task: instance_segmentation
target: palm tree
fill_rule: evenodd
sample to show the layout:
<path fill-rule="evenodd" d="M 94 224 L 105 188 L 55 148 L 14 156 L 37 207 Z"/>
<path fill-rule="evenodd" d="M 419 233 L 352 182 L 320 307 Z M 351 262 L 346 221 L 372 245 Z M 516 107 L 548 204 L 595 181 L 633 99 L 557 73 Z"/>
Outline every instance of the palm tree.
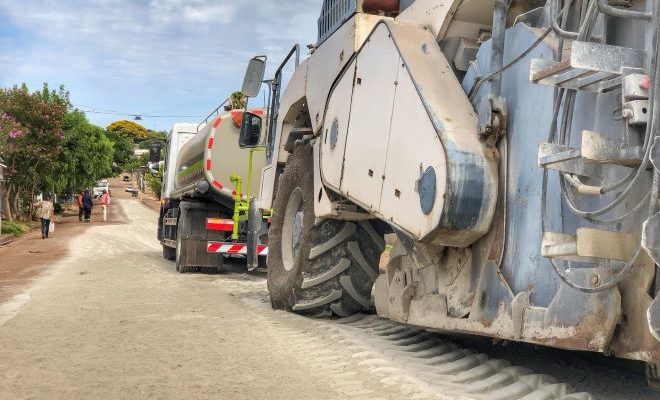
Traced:
<path fill-rule="evenodd" d="M 246 98 L 241 91 L 237 91 L 233 93 L 232 93 L 230 97 L 231 105 L 233 109 L 241 109 L 245 108 L 246 104 Z"/>

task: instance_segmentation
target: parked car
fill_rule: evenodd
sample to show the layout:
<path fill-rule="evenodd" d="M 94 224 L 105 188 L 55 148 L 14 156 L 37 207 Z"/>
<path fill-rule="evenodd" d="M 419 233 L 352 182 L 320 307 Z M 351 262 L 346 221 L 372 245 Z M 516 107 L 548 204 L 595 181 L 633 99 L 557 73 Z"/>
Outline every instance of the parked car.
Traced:
<path fill-rule="evenodd" d="M 104 191 L 110 192 L 109 185 L 107 180 L 104 180 L 97 182 L 94 188 L 93 189 L 93 194 L 94 198 L 96 198 L 100 196 Z"/>

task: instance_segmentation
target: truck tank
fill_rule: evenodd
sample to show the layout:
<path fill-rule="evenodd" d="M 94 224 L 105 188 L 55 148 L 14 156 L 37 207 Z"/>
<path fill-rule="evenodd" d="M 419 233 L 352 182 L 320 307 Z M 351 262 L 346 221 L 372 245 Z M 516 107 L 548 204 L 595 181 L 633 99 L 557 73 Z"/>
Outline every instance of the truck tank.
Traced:
<path fill-rule="evenodd" d="M 235 174 L 244 180 L 249 180 L 249 166 L 250 150 L 239 148 L 238 141 L 240 124 L 242 120 L 242 111 L 235 110 L 221 115 L 203 127 L 195 137 L 182 147 L 177 160 L 173 197 L 181 199 L 185 197 L 192 198 L 199 198 L 206 197 L 219 202 L 229 208 L 233 210 L 235 194 L 231 180 L 231 176 Z M 252 169 L 259 172 L 265 165 L 265 152 L 255 151 L 252 156 Z M 260 187 L 260 178 L 245 183 L 243 193 L 257 193 Z M 265 110 L 254 110 L 250 112 L 258 115 L 263 115 Z"/>

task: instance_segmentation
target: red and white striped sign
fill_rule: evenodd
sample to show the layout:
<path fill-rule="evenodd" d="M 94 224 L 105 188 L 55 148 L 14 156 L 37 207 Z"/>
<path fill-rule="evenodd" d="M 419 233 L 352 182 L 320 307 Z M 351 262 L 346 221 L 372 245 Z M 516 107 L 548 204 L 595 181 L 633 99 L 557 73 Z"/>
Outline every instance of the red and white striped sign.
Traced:
<path fill-rule="evenodd" d="M 206 223 L 206 227 L 208 231 L 215 231 L 232 232 L 234 224 L 233 220 L 229 219 L 224 219 L 208 218 Z"/>
<path fill-rule="evenodd" d="M 207 242 L 207 253 L 225 254 L 236 255 L 247 255 L 247 244 L 238 243 Z M 266 256 L 268 253 L 268 247 L 265 245 L 258 245 L 257 255 L 262 256 Z"/>

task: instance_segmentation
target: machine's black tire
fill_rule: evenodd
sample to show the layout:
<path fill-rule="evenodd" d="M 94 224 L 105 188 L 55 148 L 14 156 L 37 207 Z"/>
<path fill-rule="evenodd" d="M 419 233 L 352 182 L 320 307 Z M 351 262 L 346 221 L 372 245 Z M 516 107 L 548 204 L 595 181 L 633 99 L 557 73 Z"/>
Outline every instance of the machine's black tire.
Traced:
<path fill-rule="evenodd" d="M 177 247 L 175 253 L 175 260 L 176 270 L 180 273 L 185 273 L 194 272 L 194 267 L 183 265 L 181 263 L 181 253 L 183 250 L 182 234 L 181 229 L 182 225 L 183 224 L 179 223 L 177 229 Z"/>
<path fill-rule="evenodd" d="M 315 224 L 313 182 L 313 158 L 312 147 L 307 144 L 299 144 L 289 158 L 285 169 L 280 178 L 277 196 L 274 202 L 272 222 L 269 237 L 268 286 L 272 307 L 312 316 L 336 316 L 344 317 L 373 308 L 371 301 L 371 291 L 378 274 L 378 264 L 385 245 L 382 234 L 377 232 L 369 221 L 354 222 L 325 219 Z M 287 216 L 287 207 L 291 201 L 299 202 L 302 193 L 302 203 L 297 214 L 302 213 L 302 224 L 296 257 L 288 256 L 289 271 L 285 266 L 284 246 L 294 243 L 282 238 Z"/>
<path fill-rule="evenodd" d="M 163 245 L 162 248 L 163 254 L 163 258 L 170 261 L 174 261 L 176 258 L 176 249 Z"/>

